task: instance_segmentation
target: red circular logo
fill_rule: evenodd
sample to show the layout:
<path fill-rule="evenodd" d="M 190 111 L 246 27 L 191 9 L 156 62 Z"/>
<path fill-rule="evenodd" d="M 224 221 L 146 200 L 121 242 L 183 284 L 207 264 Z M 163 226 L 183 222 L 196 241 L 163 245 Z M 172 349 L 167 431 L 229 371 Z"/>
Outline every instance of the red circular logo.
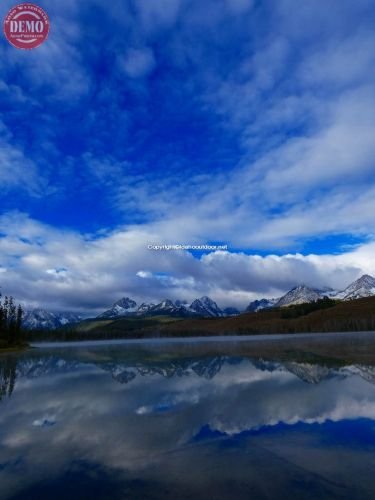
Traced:
<path fill-rule="evenodd" d="M 15 47 L 19 49 L 32 49 L 38 47 L 47 39 L 49 31 L 50 24 L 48 16 L 44 10 L 35 4 L 28 3 L 24 3 L 15 6 L 9 11 L 4 20 L 4 34 L 8 41 Z"/>

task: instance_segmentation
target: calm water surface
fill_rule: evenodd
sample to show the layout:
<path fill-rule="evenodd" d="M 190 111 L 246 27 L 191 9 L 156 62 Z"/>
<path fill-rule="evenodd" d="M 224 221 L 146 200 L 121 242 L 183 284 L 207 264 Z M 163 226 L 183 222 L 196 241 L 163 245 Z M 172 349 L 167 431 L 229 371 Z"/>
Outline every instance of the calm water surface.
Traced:
<path fill-rule="evenodd" d="M 202 342 L 81 345 L 37 348 L 20 355 L 0 355 L 0 499 L 181 499 L 277 499 L 371 499 L 375 498 L 375 367 L 370 356 L 375 355 L 375 337 L 357 334 L 338 338 L 326 345 L 324 339 L 279 341 L 273 339 L 255 342 Z"/>

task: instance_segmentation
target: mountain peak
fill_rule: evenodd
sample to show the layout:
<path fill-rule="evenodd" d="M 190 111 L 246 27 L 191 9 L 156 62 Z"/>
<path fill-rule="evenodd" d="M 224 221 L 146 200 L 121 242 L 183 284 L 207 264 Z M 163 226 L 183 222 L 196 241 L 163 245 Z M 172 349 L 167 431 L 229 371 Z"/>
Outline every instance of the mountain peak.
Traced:
<path fill-rule="evenodd" d="M 137 303 L 133 300 L 127 297 L 124 297 L 114 303 L 111 308 L 107 310 L 98 316 L 98 318 L 112 318 L 124 316 L 131 314 L 135 312 L 137 308 Z"/>
<path fill-rule="evenodd" d="M 135 301 L 127 297 L 124 297 L 114 303 L 112 307 L 118 306 L 123 308 L 126 309 L 133 308 L 137 305 Z"/>
<path fill-rule="evenodd" d="M 357 283 L 366 284 L 373 286 L 375 286 L 375 278 L 370 275 L 366 274 L 365 274 L 356 280 Z"/>
<path fill-rule="evenodd" d="M 359 278 L 352 283 L 335 297 L 345 300 L 350 300 L 367 297 L 374 296 L 375 294 L 375 278 L 367 274 L 364 274 Z"/>
<path fill-rule="evenodd" d="M 209 305 L 216 304 L 210 297 L 206 296 L 202 296 L 199 300 L 203 303 L 206 304 L 211 304 Z"/>
<path fill-rule="evenodd" d="M 290 290 L 291 291 L 299 291 L 314 290 L 303 283 L 300 283 L 302 284 L 297 285 Z"/>
<path fill-rule="evenodd" d="M 303 284 L 302 284 L 293 288 L 283 296 L 279 299 L 275 305 L 277 307 L 285 307 L 291 305 L 299 304 L 309 302 L 313 302 L 321 298 L 320 292 L 312 288 L 310 288 Z"/>
<path fill-rule="evenodd" d="M 159 304 L 159 308 L 160 306 L 163 307 L 173 307 L 175 306 L 174 302 L 170 299 L 165 299 Z"/>
<path fill-rule="evenodd" d="M 194 300 L 190 305 L 190 309 L 199 314 L 203 316 L 216 317 L 223 316 L 223 312 L 213 300 L 207 296 L 204 296 L 199 299 Z"/>

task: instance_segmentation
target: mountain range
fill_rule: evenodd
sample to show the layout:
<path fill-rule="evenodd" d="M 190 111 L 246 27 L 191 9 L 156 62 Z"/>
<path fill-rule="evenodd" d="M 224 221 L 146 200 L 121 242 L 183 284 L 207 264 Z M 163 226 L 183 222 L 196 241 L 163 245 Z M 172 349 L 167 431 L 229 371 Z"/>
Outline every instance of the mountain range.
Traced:
<path fill-rule="evenodd" d="M 111 308 L 100 314 L 97 318 L 115 318 L 127 316 L 145 316 L 166 315 L 174 317 L 220 317 L 226 315 L 213 300 L 206 296 L 202 297 L 194 300 L 190 305 L 186 302 L 180 301 L 174 301 L 166 299 L 157 304 L 149 303 L 151 304 L 143 303 L 138 307 L 135 301 L 129 298 L 123 298 L 113 304 Z M 234 313 L 231 308 L 230 312 Z"/>
<path fill-rule="evenodd" d="M 330 299 L 345 300 L 351 300 L 368 297 L 375 296 L 375 278 L 369 275 L 364 275 L 353 282 L 346 288 L 342 291 L 336 291 L 330 288 L 319 289 L 309 287 L 303 284 L 297 286 L 293 288 L 280 298 L 270 299 L 262 299 L 251 302 L 246 309 L 246 312 L 255 312 L 264 309 L 274 307 L 285 307 L 298 304 L 313 302 L 327 295 Z"/>
<path fill-rule="evenodd" d="M 143 303 L 139 305 L 133 300 L 127 297 L 121 298 L 96 318 L 101 319 L 113 319 L 125 317 L 136 317 L 165 316 L 185 318 L 203 317 L 214 318 L 238 315 L 242 312 L 232 307 L 221 309 L 216 302 L 206 296 L 204 296 L 189 303 L 179 300 L 174 301 L 166 299 L 159 303 Z M 286 307 L 292 305 L 315 301 L 325 296 L 339 300 L 353 300 L 361 298 L 375 296 L 375 278 L 368 275 L 363 275 L 341 291 L 336 291 L 329 288 L 321 289 L 312 288 L 302 284 L 293 288 L 281 297 L 272 299 L 264 298 L 252 301 L 243 312 L 255 312 L 265 309 L 277 307 Z M 82 319 L 79 315 L 72 313 L 55 313 L 40 309 L 25 312 L 23 324 L 26 329 L 55 329 L 65 325 L 76 323 Z"/>
<path fill-rule="evenodd" d="M 23 319 L 23 327 L 27 329 L 54 329 L 70 324 L 76 323 L 82 320 L 82 317 L 74 313 L 67 312 L 63 313 L 55 313 L 41 309 L 33 309 L 33 310 L 25 312 Z"/>

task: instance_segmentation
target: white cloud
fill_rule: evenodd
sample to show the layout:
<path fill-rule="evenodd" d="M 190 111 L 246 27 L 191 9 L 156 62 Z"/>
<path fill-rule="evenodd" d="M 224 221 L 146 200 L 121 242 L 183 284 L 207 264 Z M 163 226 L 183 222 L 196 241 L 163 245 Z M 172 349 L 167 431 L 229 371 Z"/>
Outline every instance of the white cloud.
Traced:
<path fill-rule="evenodd" d="M 138 271 L 136 274 L 138 277 L 148 279 L 146 278 L 151 278 L 153 276 L 151 272 L 147 271 Z"/>
<path fill-rule="evenodd" d="M 269 190 L 271 196 L 277 196 L 278 201 L 283 198 L 282 191 L 288 189 L 288 194 L 295 198 L 301 197 L 307 192 L 311 192 L 317 187 L 321 189 L 338 185 L 347 184 L 348 180 L 360 183 L 364 175 L 373 172 L 373 159 L 375 155 L 375 148 L 373 139 L 375 132 L 375 120 L 371 110 L 375 104 L 375 95 L 368 87 L 341 96 L 334 105 L 330 105 L 332 109 L 330 124 L 318 131 L 310 137 L 299 137 L 291 139 L 268 155 L 263 156 L 256 168 L 266 173 L 263 182 L 265 187 Z"/>
<path fill-rule="evenodd" d="M 59 231 L 29 218 L 22 214 L 9 214 L 0 218 L 0 233 L 5 234 L 0 240 L 1 268 L 8 271 L 2 273 L 1 285 L 4 292 L 11 294 L 28 306 L 42 306 L 50 309 L 73 310 L 95 314 L 124 295 L 130 296 L 139 302 L 146 300 L 161 300 L 165 298 L 192 300 L 198 296 L 209 295 L 218 301 L 221 306 L 234 305 L 244 308 L 250 300 L 262 297 L 278 296 L 297 284 L 302 283 L 317 287 L 330 286 L 336 289 L 342 289 L 363 273 L 375 274 L 375 265 L 373 259 L 375 243 L 368 243 L 335 255 L 312 255 L 293 254 L 260 256 L 220 251 L 194 258 L 191 254 L 181 251 L 151 252 L 147 247 L 156 235 L 151 232 L 152 227 L 140 229 L 124 228 L 95 238 L 70 231 Z"/>
<path fill-rule="evenodd" d="M 369 75 L 374 73 L 374 55 L 373 46 L 374 40 L 373 33 L 365 31 L 359 31 L 353 36 L 343 40 L 339 43 L 335 40 L 329 41 L 324 51 L 314 54 L 302 63 L 299 76 L 305 84 L 312 84 L 318 86 L 324 84 L 326 89 L 327 84 L 330 91 L 345 86 L 356 84 L 360 84 L 368 79 Z"/>

